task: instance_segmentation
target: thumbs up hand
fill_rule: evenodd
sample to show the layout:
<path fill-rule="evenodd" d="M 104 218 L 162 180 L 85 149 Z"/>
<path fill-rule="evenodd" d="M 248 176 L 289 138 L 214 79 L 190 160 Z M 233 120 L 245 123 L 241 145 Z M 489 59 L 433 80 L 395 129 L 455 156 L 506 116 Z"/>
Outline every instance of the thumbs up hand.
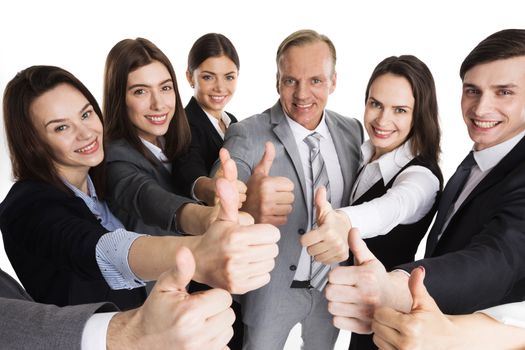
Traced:
<path fill-rule="evenodd" d="M 175 267 L 161 275 L 155 286 L 143 306 L 137 309 L 118 314 L 113 317 L 108 327 L 107 340 L 108 348 L 137 349 L 147 348 L 163 349 L 172 348 L 174 343 L 178 347 L 188 349 L 224 349 L 233 334 L 232 326 L 235 316 L 230 306 L 232 301 L 231 296 L 225 290 L 213 289 L 189 295 L 184 287 L 190 282 L 195 270 L 195 263 L 191 251 L 184 247 L 175 252 Z"/>
<path fill-rule="evenodd" d="M 293 193 L 294 185 L 292 181 L 285 177 L 279 176 L 270 176 L 271 169 L 275 158 L 275 146 L 270 142 L 265 143 L 265 151 L 260 161 L 254 168 L 251 176 L 247 183 L 247 198 L 242 207 L 243 210 L 251 214 L 254 218 L 256 223 L 269 223 L 278 226 L 286 223 L 288 214 L 290 214 L 293 208 L 294 195 Z"/>
<path fill-rule="evenodd" d="M 389 288 L 389 276 L 384 267 L 368 248 L 360 236 L 358 229 L 352 228 L 348 236 L 348 245 L 354 256 L 354 266 L 338 266 L 329 273 L 328 285 L 325 290 L 326 297 L 329 301 L 328 310 L 334 317 L 333 322 L 336 327 L 363 334 L 371 332 L 371 323 L 374 311 L 376 307 L 386 302 L 385 290 Z"/>
<path fill-rule="evenodd" d="M 409 313 L 403 313 L 389 307 L 382 307 L 377 309 L 374 315 L 374 320 L 372 324 L 372 329 L 374 332 L 374 341 L 380 349 L 449 349 L 454 348 L 453 344 L 462 338 L 456 326 L 442 313 L 432 297 L 429 294 L 423 283 L 425 272 L 424 267 L 418 267 L 413 270 L 409 280 L 408 285 L 412 299 L 412 307 Z"/>
<path fill-rule="evenodd" d="M 320 187 L 315 195 L 315 203 L 317 218 L 316 217 L 317 227 L 302 236 L 300 240 L 302 245 L 307 248 L 308 254 L 315 258 L 315 260 L 326 264 L 336 263 L 347 260 L 349 256 L 348 233 L 351 228 L 351 223 L 347 215 L 341 212 L 333 210 L 331 205 L 326 198 L 327 196 L 325 187 Z"/>
<path fill-rule="evenodd" d="M 200 240 L 193 250 L 197 263 L 197 270 L 194 279 L 199 282 L 225 289 L 234 294 L 242 294 L 261 287 L 270 281 L 270 272 L 275 266 L 274 260 L 278 253 L 277 241 L 280 237 L 280 232 L 276 227 L 268 224 L 253 224 L 253 218 L 250 225 L 240 225 L 239 220 L 239 214 L 236 200 L 239 194 L 233 183 L 225 177 L 217 178 L 216 186 L 219 203 L 219 211 L 216 220 L 202 236 L 198 237 Z"/>

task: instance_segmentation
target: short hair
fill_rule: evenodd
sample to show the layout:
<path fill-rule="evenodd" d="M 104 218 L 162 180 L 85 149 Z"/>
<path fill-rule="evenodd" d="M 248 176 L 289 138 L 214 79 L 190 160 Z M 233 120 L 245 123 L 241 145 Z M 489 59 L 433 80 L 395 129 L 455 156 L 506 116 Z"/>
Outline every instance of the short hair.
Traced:
<path fill-rule="evenodd" d="M 380 62 L 375 68 L 370 78 L 366 88 L 365 97 L 365 104 L 368 100 L 370 87 L 375 80 L 379 77 L 389 73 L 405 78 L 410 83 L 415 102 L 413 112 L 412 126 L 406 140 L 411 139 L 412 147 L 412 153 L 423 161 L 436 166 L 436 169 L 439 161 L 440 150 L 440 131 L 438 113 L 438 107 L 435 84 L 432 74 L 426 64 L 413 55 L 403 55 L 398 57 L 394 56 L 389 57 Z M 439 178 L 441 183 L 443 177 L 439 170 Z"/>
<path fill-rule="evenodd" d="M 279 67 L 280 61 L 285 52 L 292 47 L 300 47 L 305 45 L 314 43 L 318 42 L 322 42 L 326 43 L 329 49 L 332 60 L 333 68 L 333 73 L 335 73 L 335 69 L 337 57 L 335 47 L 333 43 L 326 35 L 320 34 L 313 30 L 307 29 L 303 29 L 295 32 L 291 34 L 282 41 L 278 48 L 276 56 L 277 72 L 277 90 L 279 83 Z"/>
<path fill-rule="evenodd" d="M 217 33 L 208 33 L 197 39 L 191 48 L 188 55 L 188 63 L 187 70 L 192 73 L 207 59 L 211 57 L 218 57 L 223 55 L 229 58 L 234 63 L 238 71 L 240 68 L 240 61 L 236 49 L 230 40 L 224 35 Z"/>
<path fill-rule="evenodd" d="M 466 72 L 475 66 L 480 64 L 487 63 L 498 60 L 511 58 L 519 56 L 525 56 L 525 29 L 505 29 L 492 34 L 479 43 L 467 56 L 464 60 L 460 68 L 460 76 L 463 81 Z"/>
<path fill-rule="evenodd" d="M 7 85 L 4 92 L 3 101 L 4 125 L 10 154 L 13 176 L 17 181 L 26 180 L 38 180 L 48 183 L 73 196 L 72 191 L 65 186 L 54 163 L 56 157 L 51 148 L 41 138 L 34 124 L 30 111 L 32 103 L 39 97 L 61 84 L 67 84 L 78 90 L 88 101 L 102 122 L 102 115 L 99 105 L 94 97 L 81 81 L 69 72 L 59 67 L 42 65 L 29 67 L 17 74 Z M 104 178 L 104 162 L 90 169 L 90 173 L 99 197 L 103 197 L 105 179 Z"/>
<path fill-rule="evenodd" d="M 171 63 L 165 54 L 149 40 L 142 38 L 135 39 L 125 39 L 117 43 L 110 51 L 106 59 L 104 79 L 103 109 L 106 120 L 106 135 L 109 140 L 123 139 L 150 161 L 154 162 L 139 137 L 136 129 L 129 118 L 126 105 L 126 91 L 129 73 L 155 61 L 162 63 L 167 69 L 173 82 L 176 102 L 174 115 L 170 122 L 165 138 L 166 143 L 164 153 L 171 162 L 187 151 L 190 141 L 190 131 L 189 126 L 180 97 L 175 73 Z"/>

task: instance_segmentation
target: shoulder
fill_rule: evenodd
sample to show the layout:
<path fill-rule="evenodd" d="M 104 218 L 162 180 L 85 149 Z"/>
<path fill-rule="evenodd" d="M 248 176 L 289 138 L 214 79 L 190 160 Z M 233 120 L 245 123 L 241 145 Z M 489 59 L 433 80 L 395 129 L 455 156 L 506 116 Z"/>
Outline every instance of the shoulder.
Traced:
<path fill-rule="evenodd" d="M 105 148 L 105 160 L 107 163 L 115 161 L 131 161 L 145 158 L 126 141 L 122 139 L 112 141 L 108 142 Z"/>
<path fill-rule="evenodd" d="M 360 122 L 355 118 L 347 117 L 340 114 L 336 112 L 330 110 L 326 110 L 326 114 L 327 122 L 329 123 L 331 122 L 337 124 L 337 125 L 345 128 L 345 129 L 357 132 L 362 133 L 362 126 Z"/>

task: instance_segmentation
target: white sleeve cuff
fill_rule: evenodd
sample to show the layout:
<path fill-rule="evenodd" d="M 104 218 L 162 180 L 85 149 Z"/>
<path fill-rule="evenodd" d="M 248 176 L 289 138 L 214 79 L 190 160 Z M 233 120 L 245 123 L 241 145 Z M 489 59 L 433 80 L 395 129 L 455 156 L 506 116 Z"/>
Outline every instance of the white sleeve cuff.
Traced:
<path fill-rule="evenodd" d="M 81 344 L 81 350 L 99 350 L 106 349 L 106 340 L 109 323 L 116 312 L 110 312 L 108 313 L 96 313 L 91 316 L 87 321 L 84 327 L 82 335 Z"/>
<path fill-rule="evenodd" d="M 194 181 L 191 187 L 191 197 L 195 200 L 199 202 L 202 202 L 195 194 L 194 190 L 197 182 L 198 182 L 198 180 L 206 176 L 200 176 Z"/>
<path fill-rule="evenodd" d="M 476 312 L 482 313 L 486 315 L 491 317 L 497 321 L 506 325 L 514 326 L 516 327 L 525 328 L 525 301 L 523 302 L 519 302 L 508 304 L 501 305 L 493 307 L 483 310 Z"/>

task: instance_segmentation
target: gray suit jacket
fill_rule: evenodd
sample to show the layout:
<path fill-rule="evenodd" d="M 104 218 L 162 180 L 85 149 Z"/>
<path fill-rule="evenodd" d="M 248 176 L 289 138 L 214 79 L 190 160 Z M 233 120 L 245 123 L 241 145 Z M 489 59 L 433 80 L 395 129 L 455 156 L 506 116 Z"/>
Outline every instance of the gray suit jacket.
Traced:
<path fill-rule="evenodd" d="M 167 169 L 151 154 L 152 159 L 156 160 L 154 165 L 124 140 L 117 140 L 108 144 L 106 148 L 107 188 L 107 201 L 111 210 L 122 222 L 127 229 L 152 235 L 171 235 L 176 232 L 175 221 L 175 213 L 185 203 L 194 202 L 193 200 L 175 194 L 172 184 L 171 175 Z"/>
<path fill-rule="evenodd" d="M 82 334 L 85 323 L 94 312 L 117 311 L 112 304 L 105 303 L 80 305 L 63 307 L 41 304 L 34 302 L 20 285 L 4 271 L 0 270 L 0 348 L 5 349 L 80 349 Z"/>
<path fill-rule="evenodd" d="M 263 156 L 265 142 L 270 141 L 275 145 L 276 155 L 269 176 L 284 176 L 290 179 L 294 184 L 294 192 L 295 200 L 292 213 L 288 217 L 287 223 L 279 227 L 281 234 L 281 238 L 279 242 L 279 254 L 276 261 L 276 265 L 271 274 L 271 282 L 265 286 L 249 293 L 243 297 L 243 318 L 247 324 L 252 324 L 256 321 L 264 323 L 271 322 L 272 310 L 282 309 L 279 293 L 285 288 L 289 288 L 295 273 L 295 266 L 298 262 L 302 248 L 299 241 L 300 234 L 308 230 L 308 212 L 306 200 L 306 183 L 303 168 L 294 137 L 279 102 L 272 107 L 258 115 L 253 116 L 229 127 L 226 133 L 224 147 L 227 148 L 238 167 L 239 179 L 245 182 L 249 179 L 254 168 Z M 361 124 L 357 120 L 344 117 L 332 111 L 326 110 L 326 123 L 333 139 L 340 163 L 344 184 L 342 206 L 348 205 L 351 189 L 353 185 L 361 158 L 361 152 L 360 147 L 363 140 L 363 132 Z"/>

